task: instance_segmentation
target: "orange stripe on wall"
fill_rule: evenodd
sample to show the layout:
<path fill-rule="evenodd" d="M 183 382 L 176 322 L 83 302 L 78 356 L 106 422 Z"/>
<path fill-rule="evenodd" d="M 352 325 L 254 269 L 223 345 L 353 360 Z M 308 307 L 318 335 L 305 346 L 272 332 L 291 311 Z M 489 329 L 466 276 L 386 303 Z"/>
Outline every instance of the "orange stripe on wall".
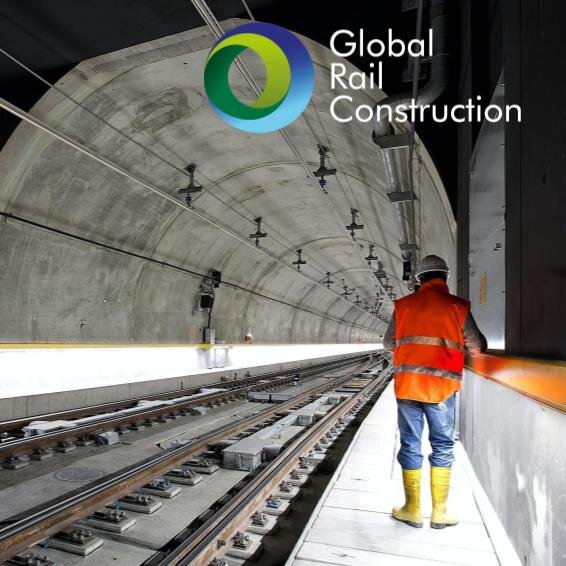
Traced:
<path fill-rule="evenodd" d="M 515 357 L 499 356 L 488 354 L 482 354 L 472 357 L 465 366 L 470 370 L 486 378 L 501 384 L 537 401 L 566 413 L 566 362 L 557 362 Z"/>

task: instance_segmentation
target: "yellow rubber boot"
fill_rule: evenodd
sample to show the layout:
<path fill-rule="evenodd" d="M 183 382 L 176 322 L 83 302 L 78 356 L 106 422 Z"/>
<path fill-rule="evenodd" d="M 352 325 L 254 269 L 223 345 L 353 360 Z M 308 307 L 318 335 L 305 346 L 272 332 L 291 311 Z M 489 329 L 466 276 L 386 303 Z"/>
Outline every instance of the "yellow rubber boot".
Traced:
<path fill-rule="evenodd" d="M 422 528 L 423 526 L 421 511 L 421 469 L 409 470 L 402 469 L 405 498 L 405 506 L 394 508 L 392 512 L 394 518 L 411 526 L 417 528 Z"/>
<path fill-rule="evenodd" d="M 432 511 L 430 526 L 435 529 L 442 529 L 448 526 L 453 526 L 459 523 L 458 519 L 447 514 L 446 510 L 451 476 L 451 468 L 443 467 L 431 467 L 431 491 L 433 508 Z"/>

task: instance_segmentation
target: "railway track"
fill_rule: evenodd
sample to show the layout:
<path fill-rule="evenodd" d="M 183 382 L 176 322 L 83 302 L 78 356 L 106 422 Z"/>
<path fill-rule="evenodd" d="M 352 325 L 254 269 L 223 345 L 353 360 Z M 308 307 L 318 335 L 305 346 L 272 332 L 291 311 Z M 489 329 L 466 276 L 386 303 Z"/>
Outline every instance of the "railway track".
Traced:
<path fill-rule="evenodd" d="M 70 419 L 74 419 L 117 410 L 131 408 L 141 401 L 169 400 L 178 397 L 191 395 L 199 392 L 204 386 L 200 385 L 162 393 L 158 393 L 129 399 L 56 412 L 36 415 L 32 417 L 0 421 L 0 433 L 16 431 L 36 420 Z M 286 376 L 293 376 L 298 373 L 304 377 L 348 363 L 357 361 L 368 356 L 353 354 L 336 361 L 322 362 L 310 365 L 299 365 L 283 370 L 267 372 L 255 375 L 246 375 L 242 378 L 232 380 L 215 382 L 206 385 L 207 388 L 235 388 L 256 383 L 262 380 Z"/>
<path fill-rule="evenodd" d="M 351 357 L 344 360 L 322 363 L 307 367 L 298 367 L 285 371 L 283 376 L 278 372 L 271 372 L 241 379 L 236 382 L 221 382 L 207 385 L 206 389 L 220 388 L 223 390 L 204 395 L 199 395 L 200 387 L 192 388 L 115 403 L 111 403 L 83 409 L 56 413 L 1 423 L 0 429 L 4 433 L 0 443 L 0 461 L 15 461 L 23 455 L 29 455 L 64 443 L 86 438 L 96 432 L 119 430 L 132 426 L 140 426 L 154 422 L 160 419 L 173 418 L 192 407 L 225 402 L 251 392 L 279 387 L 292 383 L 297 372 L 304 378 L 323 372 L 348 366 L 366 360 L 368 355 Z M 56 421 L 65 419 L 70 421 L 86 417 L 94 417 L 98 414 L 102 416 L 84 424 L 31 436 L 21 437 L 21 430 L 34 421 Z M 139 401 L 171 400 L 171 403 L 155 407 L 135 406 Z M 127 414 L 121 413 L 124 409 L 129 410 Z"/>
<path fill-rule="evenodd" d="M 356 364 L 358 368 L 363 364 L 367 365 L 370 356 L 364 355 L 338 363 L 326 364 L 322 367 L 310 367 L 308 372 L 325 371 L 339 367 L 346 372 L 342 377 L 338 377 L 286 402 L 270 406 L 258 413 L 241 419 L 201 435 L 182 445 L 176 446 L 129 467 L 107 476 L 61 498 L 4 521 L 0 531 L 0 562 L 7 560 L 21 551 L 75 523 L 80 519 L 85 517 L 131 493 L 204 451 L 212 444 L 246 431 L 253 427 L 270 424 L 273 419 L 305 404 L 315 396 L 331 391 L 351 380 L 352 369 L 343 369 Z M 322 423 L 318 423 L 309 434 L 309 439 L 318 431 L 324 434 L 323 428 L 330 420 L 324 419 Z M 345 411 L 349 410 L 352 403 L 349 401 L 332 412 L 339 418 Z M 254 387 L 254 383 L 228 392 L 238 395 Z M 213 400 L 222 400 L 227 393 L 212 396 Z M 200 403 L 212 401 L 201 397 Z"/>
<path fill-rule="evenodd" d="M 299 467 L 301 459 L 305 457 L 310 449 L 332 429 L 340 419 L 347 415 L 354 416 L 370 398 L 385 388 L 391 375 L 391 370 L 385 370 L 381 377 L 337 408 L 337 410 L 328 414 L 288 446 L 284 452 L 267 466 L 234 497 L 205 522 L 193 531 L 189 530 L 177 537 L 167 552 L 161 552 L 144 563 L 144 566 L 167 566 L 171 565 L 196 566 L 224 565 L 223 558 L 229 551 L 236 535 L 244 533 L 252 523 L 254 514 L 259 513 L 265 508 L 266 499 L 277 490 L 278 486 L 288 477 L 291 472 Z"/>

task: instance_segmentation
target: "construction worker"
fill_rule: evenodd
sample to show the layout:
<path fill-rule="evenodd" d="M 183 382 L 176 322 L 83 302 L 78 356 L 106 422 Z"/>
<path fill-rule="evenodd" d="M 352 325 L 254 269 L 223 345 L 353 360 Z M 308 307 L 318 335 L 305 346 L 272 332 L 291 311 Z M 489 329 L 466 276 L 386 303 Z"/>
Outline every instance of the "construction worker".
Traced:
<path fill-rule="evenodd" d="M 421 469 L 422 465 L 421 438 L 425 417 L 429 428 L 429 439 L 432 449 L 429 459 L 431 467 L 431 490 L 433 506 L 430 527 L 438 529 L 458 524 L 458 519 L 447 514 L 446 508 L 453 460 L 455 413 L 455 393 L 460 390 L 465 351 L 475 354 L 486 350 L 487 342 L 477 326 L 470 311 L 470 303 L 449 293 L 447 282 L 449 270 L 445 261 L 438 256 L 430 255 L 423 258 L 416 269 L 416 276 L 421 286 L 418 292 L 395 301 L 393 317 L 384 337 L 384 348 L 394 352 L 395 390 L 398 406 L 398 425 L 400 433 L 400 448 L 397 458 L 402 468 L 405 497 L 405 506 L 392 509 L 394 518 L 416 528 L 423 527 L 420 501 Z"/>

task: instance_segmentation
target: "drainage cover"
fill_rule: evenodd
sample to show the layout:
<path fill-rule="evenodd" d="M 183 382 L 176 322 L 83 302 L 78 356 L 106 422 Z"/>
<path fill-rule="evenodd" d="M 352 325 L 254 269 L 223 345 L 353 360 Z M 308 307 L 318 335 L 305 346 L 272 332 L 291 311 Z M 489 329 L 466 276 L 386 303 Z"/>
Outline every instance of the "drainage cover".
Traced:
<path fill-rule="evenodd" d="M 105 474 L 100 470 L 81 467 L 71 467 L 62 470 L 56 473 L 55 477 L 59 480 L 63 481 L 78 482 L 90 480 L 95 480 L 100 478 Z"/>

